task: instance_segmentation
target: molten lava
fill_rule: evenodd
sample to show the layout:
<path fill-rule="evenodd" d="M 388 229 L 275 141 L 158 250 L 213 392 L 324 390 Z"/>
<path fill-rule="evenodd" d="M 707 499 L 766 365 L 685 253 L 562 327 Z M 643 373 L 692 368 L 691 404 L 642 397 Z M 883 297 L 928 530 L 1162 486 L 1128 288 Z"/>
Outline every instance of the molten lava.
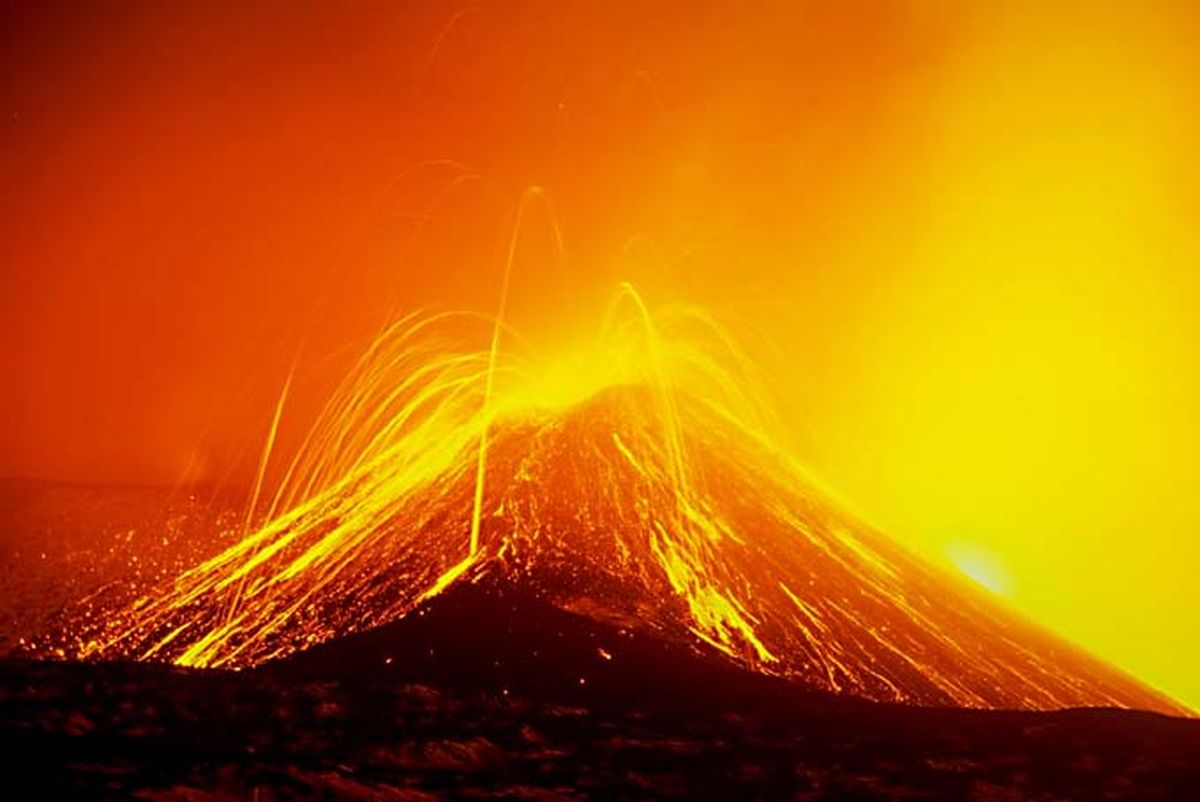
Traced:
<path fill-rule="evenodd" d="M 74 626 L 68 650 L 82 657 L 130 657 L 204 667 L 250 666 L 402 617 L 455 582 L 517 584 L 562 608 L 713 650 L 747 668 L 870 699 L 986 707 L 1050 708 L 1079 705 L 1116 705 L 1181 712 L 1172 702 L 1013 615 L 981 591 L 924 564 L 858 520 L 814 481 L 774 438 L 753 371 L 729 338 L 695 310 L 673 309 L 651 316 L 628 286 L 614 304 L 596 348 L 550 367 L 519 359 L 497 347 L 512 336 L 496 324 L 488 351 L 459 351 L 463 328 L 481 321 L 458 314 L 404 319 L 379 336 L 326 407 L 265 510 L 250 509 L 244 538 L 128 607 L 93 611 Z"/>

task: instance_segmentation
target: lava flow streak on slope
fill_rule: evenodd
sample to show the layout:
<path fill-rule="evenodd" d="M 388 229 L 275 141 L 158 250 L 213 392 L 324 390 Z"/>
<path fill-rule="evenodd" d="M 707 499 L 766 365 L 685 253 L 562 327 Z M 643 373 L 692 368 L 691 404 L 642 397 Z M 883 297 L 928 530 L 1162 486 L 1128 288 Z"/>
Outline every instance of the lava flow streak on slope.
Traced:
<path fill-rule="evenodd" d="M 630 287 L 615 300 L 595 349 L 550 367 L 523 361 L 496 345 L 514 337 L 478 317 L 447 315 L 404 319 L 380 335 L 327 406 L 264 512 L 260 529 L 126 609 L 92 609 L 74 625 L 67 651 L 83 657 L 133 657 L 196 666 L 249 666 L 398 618 L 455 582 L 521 584 L 563 608 L 697 644 L 696 637 L 743 666 L 870 699 L 992 707 L 1128 706 L 1183 712 L 1172 702 L 1011 614 L 988 597 L 910 556 L 844 510 L 773 439 L 752 370 L 729 337 L 695 310 L 669 309 L 651 315 Z M 465 337 L 485 338 L 490 330 L 493 344 L 488 351 L 461 351 Z"/>

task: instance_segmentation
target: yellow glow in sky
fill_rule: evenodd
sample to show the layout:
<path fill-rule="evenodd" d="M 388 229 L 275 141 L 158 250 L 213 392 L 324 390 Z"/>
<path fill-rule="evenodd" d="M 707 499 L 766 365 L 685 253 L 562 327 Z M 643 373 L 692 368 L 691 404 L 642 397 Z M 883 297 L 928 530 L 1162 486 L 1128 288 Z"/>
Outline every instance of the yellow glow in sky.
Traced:
<path fill-rule="evenodd" d="M 928 158 L 916 183 L 920 209 L 900 210 L 914 228 L 889 258 L 891 292 L 874 306 L 878 327 L 861 346 L 863 361 L 837 437 L 821 460 L 825 474 L 888 530 L 937 561 L 955 566 L 1029 615 L 1189 704 L 1200 707 L 1199 593 L 1189 575 L 1200 560 L 1200 494 L 1196 494 L 1195 459 L 1200 450 L 1200 372 L 1197 357 L 1200 311 L 1197 170 L 1199 64 L 1194 45 L 1195 13 L 1172 4 L 1029 4 L 992 15 L 948 65 L 928 115 Z"/>

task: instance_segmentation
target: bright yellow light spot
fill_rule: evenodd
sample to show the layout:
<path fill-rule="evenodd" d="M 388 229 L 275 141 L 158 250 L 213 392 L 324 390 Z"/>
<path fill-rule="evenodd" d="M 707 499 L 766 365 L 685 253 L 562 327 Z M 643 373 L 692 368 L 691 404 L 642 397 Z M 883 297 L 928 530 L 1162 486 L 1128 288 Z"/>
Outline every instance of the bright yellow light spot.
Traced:
<path fill-rule="evenodd" d="M 960 571 L 978 584 L 997 595 L 1008 595 L 1012 585 L 1011 579 L 1000 560 L 995 554 L 980 546 L 974 544 L 956 543 L 948 547 L 946 551 L 949 558 Z"/>

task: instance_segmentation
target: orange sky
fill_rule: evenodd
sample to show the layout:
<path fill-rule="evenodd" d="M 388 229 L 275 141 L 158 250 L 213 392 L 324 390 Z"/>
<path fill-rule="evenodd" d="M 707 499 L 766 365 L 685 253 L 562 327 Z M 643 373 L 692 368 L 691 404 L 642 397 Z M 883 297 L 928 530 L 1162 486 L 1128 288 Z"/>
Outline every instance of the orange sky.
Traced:
<path fill-rule="evenodd" d="M 289 366 L 301 352 L 296 398 L 281 434 L 286 448 L 352 351 L 391 313 L 425 305 L 492 309 L 508 233 L 523 190 L 542 185 L 550 204 L 532 204 L 510 298 L 513 321 L 538 343 L 558 345 L 586 332 L 617 281 L 632 278 L 652 301 L 697 300 L 729 320 L 769 371 L 795 450 L 871 519 L 931 558 L 967 569 L 1002 590 L 1020 609 L 1195 706 L 1200 704 L 1197 634 L 1200 505 L 1191 464 L 1199 450 L 1198 309 L 1197 14 L 1181 3 L 977 3 L 949 13 L 925 3 L 786 3 L 749 10 L 725 3 L 509 3 L 200 4 L 182 12 L 145 4 L 9 4 L 0 14 L 1 301 L 7 336 L 0 343 L 0 473 L 101 481 L 156 482 L 245 476 Z M 566 256 L 553 249 L 553 224 L 561 227 Z"/>

